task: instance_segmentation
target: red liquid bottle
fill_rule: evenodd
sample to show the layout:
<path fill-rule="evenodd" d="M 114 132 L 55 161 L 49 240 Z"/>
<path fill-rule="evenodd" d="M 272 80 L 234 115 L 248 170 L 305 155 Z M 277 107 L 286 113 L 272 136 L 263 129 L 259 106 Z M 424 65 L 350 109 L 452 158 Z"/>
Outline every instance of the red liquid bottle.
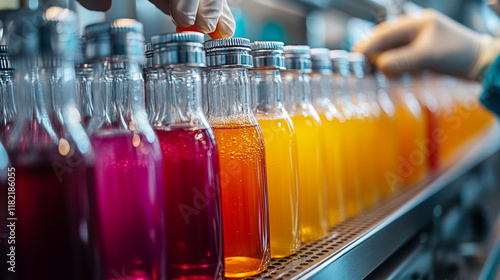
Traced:
<path fill-rule="evenodd" d="M 166 244 L 168 260 L 167 265 L 169 279 L 198 280 L 224 278 L 224 266 L 222 242 L 222 225 L 220 191 L 219 161 L 214 135 L 203 113 L 201 106 L 201 85 L 200 67 L 205 67 L 205 56 L 203 50 L 203 34 L 195 32 L 184 32 L 158 35 L 152 38 L 153 46 L 158 52 L 159 66 L 165 74 L 166 83 L 159 93 L 166 104 L 164 112 L 153 112 L 156 116 L 164 116 L 154 122 L 154 128 L 158 136 L 162 149 L 166 222 L 168 222 Z"/>
<path fill-rule="evenodd" d="M 96 156 L 96 187 L 90 192 L 93 214 L 93 222 L 96 228 L 95 234 L 99 240 L 95 250 L 99 253 L 99 279 L 110 279 L 145 280 L 164 279 L 164 255 L 162 251 L 164 239 L 163 195 L 162 191 L 163 183 L 161 153 L 159 143 L 153 130 L 148 121 L 144 105 L 144 82 L 140 65 L 145 62 L 143 28 L 141 23 L 131 19 L 118 19 L 109 24 L 104 23 L 87 26 L 86 30 L 88 59 L 92 60 L 94 67 L 94 111 L 88 126 L 88 131 Z"/>
<path fill-rule="evenodd" d="M 51 7 L 46 10 L 41 10 L 34 12 L 22 12 L 10 26 L 9 32 L 12 58 L 17 66 L 15 74 L 16 88 L 16 104 L 21 107 L 7 139 L 7 146 L 15 179 L 15 206 L 9 214 L 15 224 L 15 272 L 18 280 L 39 279 L 92 279 L 94 270 L 91 265 L 91 247 L 93 239 L 90 234 L 88 191 L 94 186 L 93 165 L 93 157 L 90 142 L 79 122 L 79 113 L 76 109 L 74 91 L 75 75 L 73 58 L 76 51 L 77 29 L 76 14 L 60 7 Z"/>

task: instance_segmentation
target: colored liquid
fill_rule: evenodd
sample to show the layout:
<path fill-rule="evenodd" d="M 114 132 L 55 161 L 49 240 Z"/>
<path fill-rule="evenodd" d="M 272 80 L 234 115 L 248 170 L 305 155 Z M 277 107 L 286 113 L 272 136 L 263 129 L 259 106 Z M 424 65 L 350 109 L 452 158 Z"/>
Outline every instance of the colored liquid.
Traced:
<path fill-rule="evenodd" d="M 252 116 L 242 117 L 224 117 L 210 120 L 215 136 L 219 153 L 223 226 L 225 266 L 225 277 L 239 278 L 258 274 L 266 269 L 270 261 L 270 248 L 266 182 L 265 156 L 264 143 L 262 133 Z"/>
<path fill-rule="evenodd" d="M 300 249 L 300 239 L 298 193 L 297 149 L 295 135 L 293 127 L 289 118 L 284 116 L 276 116 L 256 115 L 258 121 L 263 133 L 265 145 L 268 196 L 269 202 L 269 212 L 271 257 L 276 258 L 285 257 L 294 253 Z"/>
<path fill-rule="evenodd" d="M 380 187 L 378 185 L 379 182 L 377 172 L 377 165 L 379 161 L 377 148 L 375 144 L 377 139 L 376 128 L 379 122 L 375 116 L 366 114 L 360 121 L 359 125 L 360 125 L 358 132 L 358 147 L 359 151 L 357 155 L 359 156 L 360 184 L 360 191 L 363 208 L 368 208 L 376 204 L 379 199 L 379 191 Z"/>
<path fill-rule="evenodd" d="M 165 199 L 165 211 L 167 222 L 167 271 L 170 279 L 223 279 L 224 271 L 222 244 L 222 230 L 220 196 L 220 184 L 218 154 L 212 132 L 206 129 L 175 128 L 170 130 L 156 130 L 163 155 L 163 170 L 165 185 L 164 191 Z"/>
<path fill-rule="evenodd" d="M 324 161 L 326 173 L 328 217 L 330 227 L 342 222 L 345 218 L 345 210 L 342 189 L 343 191 L 343 181 L 342 154 L 341 156 L 343 146 L 342 139 L 342 128 L 340 120 L 340 114 L 337 110 L 334 115 L 330 112 L 320 113 L 320 118 L 322 126 L 322 133 L 325 152 Z"/>
<path fill-rule="evenodd" d="M 398 179 L 405 185 L 409 185 L 414 184 L 421 180 L 427 173 L 428 164 L 427 149 L 425 144 L 427 136 L 427 129 L 425 116 L 423 114 L 421 108 L 416 99 L 409 96 L 401 96 L 396 103 L 397 131 L 398 131 L 400 152 L 398 158 Z"/>
<path fill-rule="evenodd" d="M 91 241 L 88 234 L 88 220 L 89 216 L 87 202 L 88 187 L 92 187 L 93 181 L 93 169 L 87 166 L 86 161 L 77 151 L 71 152 L 72 156 L 64 157 L 55 152 L 47 152 L 36 155 L 30 154 L 13 154 L 12 165 L 15 169 L 15 208 L 16 256 L 15 274 L 18 280 L 47 279 L 92 279 L 91 257 L 90 252 Z"/>
<path fill-rule="evenodd" d="M 97 221 L 99 243 L 99 251 L 101 259 L 101 274 L 100 279 L 111 279 L 144 280 L 161 279 L 159 266 L 160 262 L 160 249 L 164 243 L 161 224 L 163 220 L 162 213 L 162 195 L 163 179 L 161 175 L 162 170 L 160 149 L 157 142 L 149 143 L 143 135 L 128 133 L 121 134 L 93 135 L 91 140 L 96 156 L 96 188 L 92 195 L 92 200 L 95 204 L 94 208 Z"/>
<path fill-rule="evenodd" d="M 324 154 L 324 150 L 322 144 L 322 139 L 321 124 L 318 116 L 311 116 L 295 115 L 291 117 L 296 133 L 297 138 L 298 160 L 299 184 L 299 211 L 301 231 L 301 238 L 302 242 L 309 242 L 317 239 L 326 234 L 328 227 L 327 207 L 326 203 L 327 195 L 324 164 L 323 158 Z"/>
<path fill-rule="evenodd" d="M 395 192 L 398 187 L 398 181 L 393 179 L 397 174 L 397 158 L 399 151 L 395 114 L 395 107 L 391 104 L 384 107 L 381 103 L 382 112 L 381 117 L 377 125 L 377 134 L 374 140 L 378 151 L 378 163 L 376 164 L 378 167 L 377 175 L 379 184 L 379 192 L 381 197 L 386 197 Z"/>
<path fill-rule="evenodd" d="M 359 129 L 356 130 L 356 143 L 358 151 L 356 155 L 358 156 L 359 172 L 359 179 L 361 200 L 363 208 L 367 208 L 372 206 L 379 200 L 379 190 L 377 172 L 377 166 L 378 160 L 377 147 L 375 146 L 376 132 L 376 128 L 380 114 L 380 109 L 377 103 L 373 102 L 371 104 L 364 94 L 359 94 L 351 95 L 351 100 L 357 109 L 359 122 Z"/>
<path fill-rule="evenodd" d="M 422 109 L 424 114 L 427 121 L 427 127 L 426 138 L 427 146 L 426 152 L 428 153 L 428 157 L 429 171 L 434 172 L 438 170 L 440 166 L 440 146 L 439 139 L 437 139 L 438 132 L 439 128 L 439 112 L 435 109 L 431 110 L 429 106 L 422 104 Z"/>
<path fill-rule="evenodd" d="M 352 106 L 348 106 L 345 104 L 338 104 L 341 106 L 337 106 L 340 110 L 345 119 L 341 119 L 341 143 L 343 143 L 341 158 L 343 173 L 343 181 L 342 190 L 345 207 L 345 212 L 347 217 L 353 217 L 361 212 L 362 208 L 360 189 L 360 171 L 359 166 L 358 131 L 360 128 L 360 121 L 354 113 L 355 108 Z"/>

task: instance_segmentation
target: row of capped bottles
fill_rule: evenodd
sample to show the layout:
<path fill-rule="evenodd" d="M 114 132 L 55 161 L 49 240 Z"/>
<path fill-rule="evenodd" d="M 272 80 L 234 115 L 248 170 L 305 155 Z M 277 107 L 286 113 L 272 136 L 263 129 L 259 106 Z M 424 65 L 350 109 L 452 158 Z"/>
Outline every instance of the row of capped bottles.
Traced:
<path fill-rule="evenodd" d="M 156 279 L 244 277 L 258 274 L 266 269 L 271 259 L 288 256 L 298 251 L 301 245 L 324 236 L 330 227 L 375 205 L 401 188 L 421 182 L 459 156 L 461 147 L 494 121 L 493 117 L 479 105 L 471 83 L 430 75 L 386 79 L 381 73 L 368 71 L 363 54 L 295 46 L 285 46 L 280 42 L 254 42 L 241 38 L 204 41 L 203 34 L 191 32 L 156 35 L 145 51 L 141 23 L 128 19 L 87 26 L 84 40 L 77 41 L 74 14 L 62 8 L 53 7 L 46 10 L 25 14 L 11 25 L 9 33 L 14 72 L 2 45 L 1 139 L 16 170 L 17 198 L 19 279 L 95 279 Z M 26 29 L 26 20 L 42 19 Z"/>

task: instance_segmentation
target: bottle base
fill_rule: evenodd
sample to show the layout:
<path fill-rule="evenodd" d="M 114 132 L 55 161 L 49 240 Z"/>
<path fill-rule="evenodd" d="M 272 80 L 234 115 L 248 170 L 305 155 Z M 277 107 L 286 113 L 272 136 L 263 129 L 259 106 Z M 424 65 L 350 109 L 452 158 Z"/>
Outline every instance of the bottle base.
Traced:
<path fill-rule="evenodd" d="M 225 257 L 225 277 L 230 278 L 241 278 L 256 275 L 266 270 L 269 263 L 268 262 L 264 263 L 264 261 L 260 259 L 251 258 L 247 257 Z"/>

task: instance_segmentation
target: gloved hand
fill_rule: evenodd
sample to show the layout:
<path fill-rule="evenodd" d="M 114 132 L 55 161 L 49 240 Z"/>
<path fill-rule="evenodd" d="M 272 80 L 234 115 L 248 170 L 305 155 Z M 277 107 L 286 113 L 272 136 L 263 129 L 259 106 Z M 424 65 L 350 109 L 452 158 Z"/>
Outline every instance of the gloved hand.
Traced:
<path fill-rule="evenodd" d="M 217 30 L 221 37 L 228 37 L 233 35 L 235 30 L 235 21 L 228 5 L 227 0 L 148 0 L 165 13 L 171 15 L 172 19 L 177 26 L 186 28 L 195 25 L 198 30 L 205 33 L 211 33 Z M 111 4 L 111 0 L 78 0 L 83 6 L 89 9 L 104 11 L 110 8 Z"/>
<path fill-rule="evenodd" d="M 403 15 L 393 20 L 379 24 L 373 30 L 372 34 L 366 39 L 358 43 L 353 47 L 353 51 L 364 53 L 380 70 L 389 75 L 397 74 L 401 72 L 419 69 L 429 69 L 441 73 L 473 79 L 481 79 L 489 67 L 500 53 L 500 40 L 495 39 L 488 35 L 480 34 L 463 26 L 435 10 L 427 9 L 418 17 Z"/>

